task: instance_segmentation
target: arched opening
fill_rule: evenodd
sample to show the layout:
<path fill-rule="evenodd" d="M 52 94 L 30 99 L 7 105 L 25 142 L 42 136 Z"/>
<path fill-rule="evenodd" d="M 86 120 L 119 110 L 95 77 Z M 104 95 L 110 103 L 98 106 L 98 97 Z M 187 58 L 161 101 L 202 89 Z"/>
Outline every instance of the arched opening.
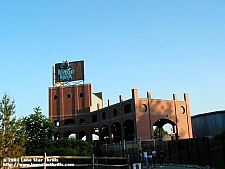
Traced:
<path fill-rule="evenodd" d="M 168 134 L 171 135 L 172 135 L 174 131 L 173 130 L 173 125 L 169 123 L 165 123 L 167 124 L 164 124 L 163 128 L 166 132 L 167 131 Z"/>
<path fill-rule="evenodd" d="M 177 134 L 177 126 L 173 121 L 166 119 L 161 119 L 157 120 L 153 125 L 154 133 L 154 138 L 157 139 L 169 140 L 174 139 L 178 139 Z"/>
<path fill-rule="evenodd" d="M 126 120 L 123 125 L 124 129 L 125 139 L 124 137 L 125 141 L 130 141 L 134 140 L 134 122 L 131 120 Z"/>
<path fill-rule="evenodd" d="M 58 120 L 56 120 L 53 122 L 54 126 L 59 126 L 60 124 Z"/>
<path fill-rule="evenodd" d="M 98 144 L 99 140 L 99 132 L 100 132 L 98 127 L 93 127 L 92 132 L 92 145 L 94 146 Z"/>
<path fill-rule="evenodd" d="M 103 144 L 109 144 L 110 143 L 109 128 L 107 125 L 103 125 L 100 130 L 100 143 Z"/>
<path fill-rule="evenodd" d="M 65 121 L 65 125 L 74 125 L 75 123 L 74 124 L 74 119 L 66 119 Z"/>
<path fill-rule="evenodd" d="M 70 138 L 75 136 L 76 139 L 76 133 L 73 131 L 66 131 L 64 134 L 64 138 Z"/>
<path fill-rule="evenodd" d="M 74 133 L 72 134 L 70 134 L 68 138 L 71 138 L 76 139 L 76 134 Z"/>
<path fill-rule="evenodd" d="M 112 139 L 113 143 L 117 143 L 121 141 L 122 141 L 121 125 L 121 124 L 117 122 L 116 122 L 114 123 L 113 123 L 111 127 L 112 135 Z"/>
<path fill-rule="evenodd" d="M 84 140 L 86 140 L 86 132 L 84 131 L 80 131 L 79 134 L 79 139 Z"/>

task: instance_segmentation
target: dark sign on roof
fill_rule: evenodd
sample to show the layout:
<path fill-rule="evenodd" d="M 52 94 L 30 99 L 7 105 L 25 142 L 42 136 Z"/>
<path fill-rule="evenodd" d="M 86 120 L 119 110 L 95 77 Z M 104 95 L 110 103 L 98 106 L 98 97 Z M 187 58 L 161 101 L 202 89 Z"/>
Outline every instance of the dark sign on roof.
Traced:
<path fill-rule="evenodd" d="M 75 81 L 80 80 L 84 80 L 84 61 L 78 61 L 72 62 L 64 61 L 61 63 L 56 63 L 55 66 L 55 83 L 60 82 Z"/>

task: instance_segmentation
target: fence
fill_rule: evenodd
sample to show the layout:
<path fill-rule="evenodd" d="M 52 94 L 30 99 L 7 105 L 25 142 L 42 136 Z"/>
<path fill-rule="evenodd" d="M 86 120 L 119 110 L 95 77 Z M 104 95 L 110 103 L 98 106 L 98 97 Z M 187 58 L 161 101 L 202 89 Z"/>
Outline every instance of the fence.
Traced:
<path fill-rule="evenodd" d="M 218 136 L 211 139 L 207 137 L 191 139 L 179 140 L 172 140 L 168 141 L 156 140 L 144 141 L 138 140 L 130 142 L 122 142 L 117 144 L 103 145 L 102 148 L 102 152 L 104 156 L 112 156 L 129 157 L 129 163 L 134 163 L 141 160 L 139 155 L 141 150 L 145 149 L 150 150 L 154 149 L 158 150 L 162 148 L 165 154 L 164 163 L 185 164 L 190 164 L 202 166 L 209 166 L 212 168 L 221 169 L 225 168 L 225 136 Z"/>
<path fill-rule="evenodd" d="M 224 137 L 221 136 L 220 138 L 216 139 L 211 139 L 211 140 L 207 137 L 203 138 L 189 139 L 185 140 L 181 140 L 171 141 L 167 142 L 167 148 L 166 146 L 167 155 L 165 159 L 165 161 L 169 162 L 170 163 L 189 164 L 193 164 L 201 166 L 205 166 L 207 165 L 211 167 L 212 168 L 221 169 L 219 168 L 224 169 L 225 167 L 225 144 Z"/>
<path fill-rule="evenodd" d="M 104 156 L 124 157 L 126 157 L 130 159 L 128 160 L 132 162 L 136 162 L 140 161 L 139 154 L 138 152 L 141 150 L 141 140 L 135 140 L 133 141 L 123 142 L 111 144 L 106 144 L 101 146 L 102 154 Z"/>

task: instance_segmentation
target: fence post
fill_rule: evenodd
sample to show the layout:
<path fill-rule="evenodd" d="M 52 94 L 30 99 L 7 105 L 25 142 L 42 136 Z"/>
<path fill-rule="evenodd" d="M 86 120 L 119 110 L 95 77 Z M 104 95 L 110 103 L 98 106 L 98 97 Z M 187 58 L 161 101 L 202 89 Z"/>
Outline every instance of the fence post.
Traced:
<path fill-rule="evenodd" d="M 198 157 L 199 165 L 200 167 L 201 164 L 200 157 L 199 144 L 198 138 L 196 138 L 197 150 Z"/>
<path fill-rule="evenodd" d="M 209 138 L 207 136 L 207 144 L 208 150 L 209 160 L 209 164 L 212 169 L 212 164 L 211 153 L 210 149 Z"/>
<path fill-rule="evenodd" d="M 178 140 L 178 148 L 179 158 L 179 162 L 181 165 L 181 153 L 180 144 L 180 140 Z"/>
<path fill-rule="evenodd" d="M 92 154 L 92 169 L 94 169 L 94 154 Z"/>
<path fill-rule="evenodd" d="M 188 164 L 190 164 L 190 154 L 189 143 L 189 139 L 187 139 L 187 145 L 188 157 Z"/>
<path fill-rule="evenodd" d="M 125 153 L 126 147 L 125 138 L 123 141 L 123 157 L 125 157 Z"/>
<path fill-rule="evenodd" d="M 46 169 L 46 164 L 45 166 L 47 157 L 46 155 L 46 151 L 44 154 L 44 169 Z"/>
<path fill-rule="evenodd" d="M 168 142 L 169 155 L 169 161 L 171 164 L 171 144 L 170 146 L 171 142 L 172 141 Z"/>
<path fill-rule="evenodd" d="M 222 148 L 223 155 L 224 165 L 225 163 L 225 151 L 224 138 L 222 134 L 221 136 L 221 140 Z"/>

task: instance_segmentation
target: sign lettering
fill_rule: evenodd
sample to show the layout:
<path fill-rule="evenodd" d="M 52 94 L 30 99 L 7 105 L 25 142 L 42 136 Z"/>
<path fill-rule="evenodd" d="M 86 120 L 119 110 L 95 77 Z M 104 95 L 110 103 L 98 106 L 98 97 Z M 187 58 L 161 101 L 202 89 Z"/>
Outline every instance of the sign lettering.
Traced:
<path fill-rule="evenodd" d="M 59 82 L 73 81 L 80 80 L 84 80 L 84 63 L 83 61 L 79 61 L 73 62 L 63 61 L 65 62 L 55 64 L 55 81 L 56 83 Z"/>
<path fill-rule="evenodd" d="M 7 158 L 3 159 L 3 166 L 6 167 L 34 167 L 51 166 L 75 166 L 75 164 L 73 163 L 64 163 L 60 162 L 60 160 L 56 158 L 19 158 Z"/>

